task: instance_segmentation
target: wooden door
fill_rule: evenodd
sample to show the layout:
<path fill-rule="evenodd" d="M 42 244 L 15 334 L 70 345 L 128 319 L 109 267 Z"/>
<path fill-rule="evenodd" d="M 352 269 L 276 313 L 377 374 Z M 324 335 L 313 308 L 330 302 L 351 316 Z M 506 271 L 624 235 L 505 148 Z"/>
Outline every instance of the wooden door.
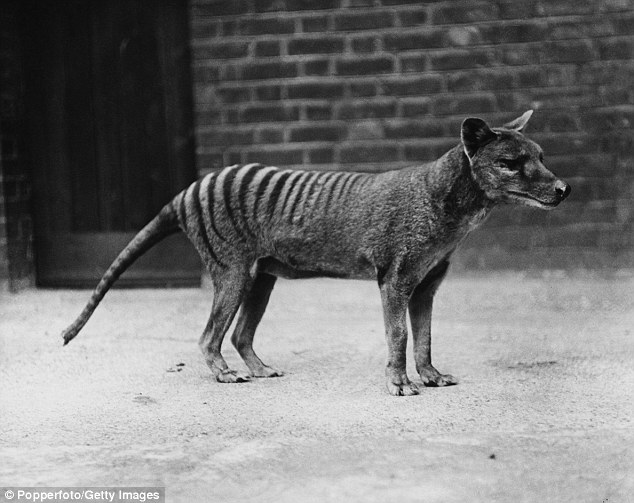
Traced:
<path fill-rule="evenodd" d="M 28 130 L 27 151 L 31 159 L 36 245 L 37 283 L 42 286 L 93 286 L 122 248 L 176 193 L 196 178 L 188 43 L 187 0 L 163 0 L 159 2 L 139 0 L 32 0 L 24 4 L 22 21 Z M 200 262 L 196 253 L 182 234 L 168 238 L 143 257 L 121 277 L 119 284 L 140 286 L 197 284 L 200 279 Z"/>

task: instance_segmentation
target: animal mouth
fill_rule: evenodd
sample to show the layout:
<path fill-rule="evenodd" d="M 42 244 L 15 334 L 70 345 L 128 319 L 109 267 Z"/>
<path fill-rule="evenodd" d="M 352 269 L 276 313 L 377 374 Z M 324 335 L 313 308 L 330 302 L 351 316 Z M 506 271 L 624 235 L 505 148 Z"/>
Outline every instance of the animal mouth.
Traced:
<path fill-rule="evenodd" d="M 554 207 L 558 205 L 560 201 L 544 201 L 533 196 L 527 193 L 520 192 L 514 191 L 509 191 L 509 194 L 513 195 L 517 197 L 534 201 L 538 202 L 541 205 L 549 207 Z"/>

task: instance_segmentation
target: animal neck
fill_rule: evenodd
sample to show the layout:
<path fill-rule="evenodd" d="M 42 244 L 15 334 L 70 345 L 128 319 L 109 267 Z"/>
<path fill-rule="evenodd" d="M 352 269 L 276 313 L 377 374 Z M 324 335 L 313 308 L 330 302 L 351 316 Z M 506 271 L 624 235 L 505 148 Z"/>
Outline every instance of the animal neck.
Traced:
<path fill-rule="evenodd" d="M 431 168 L 427 174 L 427 185 L 432 188 L 434 200 L 441 201 L 445 216 L 459 224 L 465 222 L 475 225 L 488 215 L 493 206 L 493 202 L 488 198 L 473 178 L 469 162 L 461 146 L 457 146 L 432 164 Z"/>

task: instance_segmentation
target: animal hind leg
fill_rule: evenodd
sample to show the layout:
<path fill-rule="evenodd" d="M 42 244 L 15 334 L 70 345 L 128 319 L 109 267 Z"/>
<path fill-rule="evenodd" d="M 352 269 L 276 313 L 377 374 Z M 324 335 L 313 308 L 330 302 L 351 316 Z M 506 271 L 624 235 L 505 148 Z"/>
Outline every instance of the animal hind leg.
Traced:
<path fill-rule="evenodd" d="M 199 346 L 205 357 L 206 362 L 218 382 L 228 383 L 245 382 L 249 380 L 249 376 L 229 368 L 221 353 L 221 348 L 224 337 L 232 322 L 245 294 L 249 290 L 251 279 L 247 271 L 229 270 L 219 275 L 214 278 L 214 297 L 211 315 L 204 331 L 199 340 Z"/>
<path fill-rule="evenodd" d="M 245 295 L 235 329 L 231 339 L 233 344 L 249 369 L 252 377 L 280 377 L 283 373 L 263 363 L 253 349 L 253 340 L 256 329 L 264 313 L 277 278 L 272 275 L 260 272 L 256 276 L 250 289 Z"/>

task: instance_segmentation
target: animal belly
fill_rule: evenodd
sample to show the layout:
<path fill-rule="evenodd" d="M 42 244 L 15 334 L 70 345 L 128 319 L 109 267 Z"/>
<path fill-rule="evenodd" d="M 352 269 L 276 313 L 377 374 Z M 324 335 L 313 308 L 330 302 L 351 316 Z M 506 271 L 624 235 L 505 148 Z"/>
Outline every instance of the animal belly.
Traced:
<path fill-rule="evenodd" d="M 327 262 L 323 261 L 308 262 L 293 260 L 288 261 L 269 256 L 259 259 L 257 269 L 262 272 L 289 279 L 298 279 L 320 277 L 351 279 L 365 279 L 372 280 L 376 278 L 374 268 L 369 265 L 345 263 L 338 263 L 334 261 Z"/>

